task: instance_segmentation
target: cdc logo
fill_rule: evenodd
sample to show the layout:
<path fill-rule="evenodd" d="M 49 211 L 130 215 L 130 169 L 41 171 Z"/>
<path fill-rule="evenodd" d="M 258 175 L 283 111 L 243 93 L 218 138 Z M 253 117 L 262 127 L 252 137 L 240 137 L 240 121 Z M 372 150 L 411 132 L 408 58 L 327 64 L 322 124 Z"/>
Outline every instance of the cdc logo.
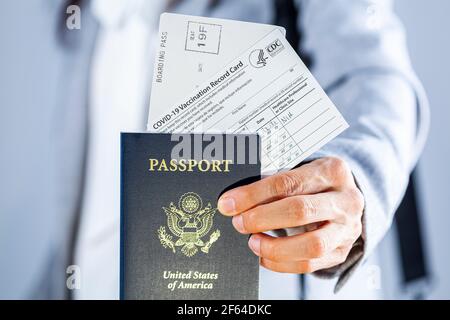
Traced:
<path fill-rule="evenodd" d="M 274 57 L 284 49 L 284 46 L 282 42 L 278 39 L 277 39 L 266 47 L 267 52 L 269 53 L 271 57 Z"/>

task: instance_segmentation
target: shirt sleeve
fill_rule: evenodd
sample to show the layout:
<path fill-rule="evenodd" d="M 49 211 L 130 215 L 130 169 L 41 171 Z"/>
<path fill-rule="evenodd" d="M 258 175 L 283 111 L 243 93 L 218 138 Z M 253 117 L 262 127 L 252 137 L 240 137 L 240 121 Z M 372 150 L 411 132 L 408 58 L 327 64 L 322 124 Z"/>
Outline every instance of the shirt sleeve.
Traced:
<path fill-rule="evenodd" d="M 310 159 L 331 156 L 339 157 L 347 161 L 353 172 L 356 181 L 365 198 L 365 207 L 363 217 L 363 234 L 355 244 L 346 262 L 339 266 L 318 272 L 317 276 L 328 277 L 339 277 L 335 290 L 339 290 L 354 271 L 373 251 L 391 225 L 393 216 L 405 192 L 410 174 L 416 163 L 425 143 L 429 120 L 427 100 L 424 91 L 411 66 L 403 27 L 393 10 L 392 0 L 334 0 L 330 1 L 304 0 L 296 0 L 301 9 L 298 22 L 303 34 L 301 48 L 313 58 L 312 72 L 324 88 L 350 125 L 349 129 L 324 147 Z"/>

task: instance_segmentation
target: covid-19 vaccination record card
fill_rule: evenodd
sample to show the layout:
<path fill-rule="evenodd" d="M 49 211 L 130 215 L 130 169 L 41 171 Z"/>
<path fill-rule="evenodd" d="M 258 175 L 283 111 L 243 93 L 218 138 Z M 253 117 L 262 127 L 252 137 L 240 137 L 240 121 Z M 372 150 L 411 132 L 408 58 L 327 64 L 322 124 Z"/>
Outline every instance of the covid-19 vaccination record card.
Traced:
<path fill-rule="evenodd" d="M 214 72 L 200 83 L 196 83 L 198 76 L 187 76 L 183 73 L 178 77 L 173 76 L 175 66 L 170 67 L 171 83 L 165 82 L 164 77 L 169 75 L 167 61 L 156 58 L 154 81 L 152 91 L 159 91 L 151 100 L 148 124 L 148 130 L 152 132 L 169 133 L 257 133 L 261 138 L 261 159 L 263 175 L 291 169 L 346 129 L 348 124 L 284 36 L 284 29 L 275 26 L 257 25 L 242 23 L 240 27 L 244 35 L 246 26 L 258 31 L 247 32 L 257 34 L 238 55 L 227 61 L 206 59 L 209 71 L 215 68 Z M 226 33 L 228 20 L 164 14 L 164 21 L 160 27 L 161 44 L 159 50 L 166 51 L 171 49 L 170 41 L 181 41 L 185 43 L 185 51 L 182 55 L 214 55 L 222 51 L 221 34 Z M 186 82 L 193 86 L 190 93 L 175 101 L 171 99 L 168 92 L 176 92 L 178 87 L 186 88 Z M 183 20 L 181 30 L 170 30 L 171 20 Z M 177 63 L 185 68 L 184 64 L 199 60 L 185 59 L 181 56 Z M 165 94 L 161 94 L 161 87 L 165 87 Z"/>

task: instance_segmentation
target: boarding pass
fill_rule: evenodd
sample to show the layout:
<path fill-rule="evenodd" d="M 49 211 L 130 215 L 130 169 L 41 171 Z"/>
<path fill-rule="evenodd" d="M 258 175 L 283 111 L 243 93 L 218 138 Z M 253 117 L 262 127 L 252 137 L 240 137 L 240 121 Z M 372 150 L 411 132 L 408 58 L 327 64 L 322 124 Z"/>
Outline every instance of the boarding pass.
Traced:
<path fill-rule="evenodd" d="M 222 67 L 244 52 L 250 44 L 263 37 L 273 30 L 278 29 L 285 35 L 285 29 L 281 27 L 265 24 L 254 23 L 232 20 L 167 13 L 163 13 L 160 18 L 159 35 L 159 43 L 155 59 L 149 115 L 150 118 L 160 113 L 161 110 L 176 102 L 190 93 L 203 82 L 212 76 Z"/>

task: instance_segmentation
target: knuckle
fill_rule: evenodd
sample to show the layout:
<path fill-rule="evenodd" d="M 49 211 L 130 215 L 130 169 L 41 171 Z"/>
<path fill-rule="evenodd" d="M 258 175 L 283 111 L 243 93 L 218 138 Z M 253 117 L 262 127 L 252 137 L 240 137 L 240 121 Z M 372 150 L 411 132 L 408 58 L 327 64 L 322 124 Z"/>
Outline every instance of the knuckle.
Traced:
<path fill-rule="evenodd" d="M 310 242 L 309 253 L 312 258 L 319 258 L 323 257 L 326 253 L 327 249 L 327 245 L 325 239 L 319 236 L 315 236 L 311 238 Z"/>
<path fill-rule="evenodd" d="M 330 157 L 330 161 L 332 168 L 336 170 L 337 171 L 345 171 L 347 170 L 347 166 L 345 161 L 341 159 L 336 157 L 332 157 L 331 159 Z"/>
<path fill-rule="evenodd" d="M 354 210 L 354 211 L 358 213 L 363 211 L 364 210 L 365 202 L 364 198 L 361 192 L 356 188 L 353 188 L 348 191 L 348 196 L 350 200 L 353 205 L 352 206 Z"/>
<path fill-rule="evenodd" d="M 345 161 L 339 158 L 334 157 L 330 157 L 326 163 L 326 167 L 329 175 L 333 177 L 338 181 L 340 181 L 345 180 L 348 176 L 348 174 L 350 171 Z"/>
<path fill-rule="evenodd" d="M 308 217 L 312 217 L 316 215 L 317 214 L 317 210 L 315 201 L 312 200 L 312 198 L 304 197 L 303 200 L 303 211 L 305 216 Z"/>
<path fill-rule="evenodd" d="M 257 219 L 257 215 L 255 211 L 256 210 L 250 210 L 243 214 L 242 213 L 243 223 L 244 229 L 249 232 L 252 232 L 257 229 L 258 225 Z"/>
<path fill-rule="evenodd" d="M 347 217 L 345 221 L 344 220 L 345 227 L 345 231 L 344 231 L 342 243 L 346 245 L 353 245 L 361 235 L 363 230 L 362 223 L 361 219 L 351 217 Z"/>
<path fill-rule="evenodd" d="M 337 260 L 337 265 L 343 264 L 347 259 L 348 253 L 347 254 L 343 253 L 340 255 L 339 256 Z"/>
<path fill-rule="evenodd" d="M 343 254 L 345 260 L 344 261 L 347 259 L 353 247 L 353 244 L 352 244 L 350 245 L 349 245 L 345 248 L 344 252 L 344 256 Z"/>
<path fill-rule="evenodd" d="M 315 271 L 314 268 L 313 264 L 309 261 L 303 261 L 299 263 L 299 269 L 300 273 L 313 273 Z"/>
<path fill-rule="evenodd" d="M 270 260 L 278 262 L 281 262 L 283 257 L 282 255 L 275 245 L 272 245 L 271 249 L 269 254 Z"/>
<path fill-rule="evenodd" d="M 317 209 L 315 204 L 313 200 L 308 197 L 299 196 L 297 197 L 293 197 L 292 209 L 295 221 L 298 225 L 302 225 L 306 223 L 310 223 L 313 218 L 317 213 Z"/>
<path fill-rule="evenodd" d="M 353 242 L 357 240 L 361 235 L 363 230 L 363 228 L 361 220 L 357 220 L 356 222 L 355 220 L 354 228 L 355 232 L 355 236 L 353 240 L 354 240 Z"/>
<path fill-rule="evenodd" d="M 289 205 L 290 207 L 289 213 L 291 219 L 295 224 L 300 225 L 303 223 L 307 214 L 307 211 L 305 203 L 303 199 L 299 197 L 292 197 L 292 198 Z"/>
<path fill-rule="evenodd" d="M 340 264 L 344 263 L 347 259 L 352 248 L 352 247 L 353 246 L 349 245 L 344 247 L 340 250 L 339 251 L 339 256 L 337 260 L 338 264 Z"/>
<path fill-rule="evenodd" d="M 288 174 L 280 174 L 275 180 L 274 178 L 273 187 L 273 191 L 274 195 L 279 196 L 286 197 L 295 193 L 299 189 L 300 185 L 299 181 L 292 176 Z"/>
<path fill-rule="evenodd" d="M 263 239 L 261 245 L 262 252 L 261 252 L 263 256 L 272 261 L 279 261 L 279 250 L 277 250 L 277 248 L 276 241 L 272 240 L 273 241 L 270 241 Z"/>

